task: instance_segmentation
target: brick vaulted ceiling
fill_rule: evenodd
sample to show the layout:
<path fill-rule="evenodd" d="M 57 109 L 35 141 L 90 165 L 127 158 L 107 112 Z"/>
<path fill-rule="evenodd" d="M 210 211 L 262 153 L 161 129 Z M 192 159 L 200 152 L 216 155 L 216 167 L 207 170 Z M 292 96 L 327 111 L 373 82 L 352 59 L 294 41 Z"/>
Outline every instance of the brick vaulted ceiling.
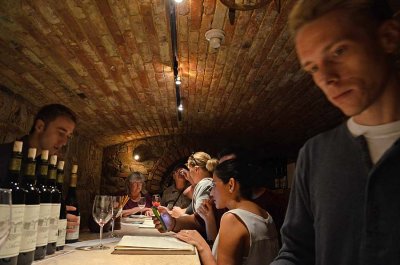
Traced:
<path fill-rule="evenodd" d="M 175 92 L 170 22 L 169 0 L 0 0 L 0 85 L 23 97 L 38 107 L 49 103 L 60 102 L 72 108 L 78 115 L 80 120 L 78 131 L 96 139 L 100 145 L 105 146 L 142 138 L 164 135 L 203 135 L 218 136 L 225 139 L 239 139 L 264 143 L 283 143 L 297 145 L 316 133 L 334 125 L 342 118 L 339 112 L 331 107 L 306 74 L 300 69 L 287 27 L 287 16 L 295 0 L 281 0 L 280 13 L 273 1 L 265 7 L 251 11 L 236 11 L 234 25 L 229 24 L 228 9 L 218 0 L 185 0 L 176 6 L 177 44 L 179 69 L 182 79 L 181 94 L 185 108 L 182 114 L 182 121 L 178 121 Z M 222 29 L 225 33 L 225 39 L 219 49 L 211 49 L 204 35 L 211 28 Z"/>

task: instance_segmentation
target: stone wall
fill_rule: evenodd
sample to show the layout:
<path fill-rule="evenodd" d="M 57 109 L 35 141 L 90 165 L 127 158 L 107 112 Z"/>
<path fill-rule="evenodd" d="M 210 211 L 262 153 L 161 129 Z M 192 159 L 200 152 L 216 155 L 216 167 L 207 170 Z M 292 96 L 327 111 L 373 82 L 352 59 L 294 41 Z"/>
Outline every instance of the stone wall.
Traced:
<path fill-rule="evenodd" d="M 186 162 L 188 156 L 195 151 L 203 151 L 209 153 L 213 158 L 220 147 L 217 143 L 208 141 L 209 139 L 204 137 L 176 135 L 174 136 L 162 136 L 149 138 L 136 141 L 132 141 L 104 148 L 101 192 L 105 194 L 116 194 L 125 192 L 124 181 L 130 172 L 137 171 L 145 175 L 146 179 L 146 189 L 152 194 L 161 192 L 165 186 L 168 186 L 171 182 L 170 172 L 178 162 Z M 139 146 L 146 147 L 148 159 L 142 162 L 135 161 L 133 157 L 133 151 Z"/>
<path fill-rule="evenodd" d="M 81 210 L 81 228 L 87 227 L 87 222 L 88 218 L 91 214 L 92 202 L 95 194 L 99 193 L 100 188 L 101 168 L 103 149 L 97 145 L 94 141 L 79 134 L 79 121 L 78 126 L 75 131 L 73 139 L 69 142 L 65 149 L 65 167 L 66 177 L 65 182 L 68 186 L 70 175 L 70 171 L 72 163 L 77 163 L 79 168 L 78 173 L 77 195 Z M 0 87 L 0 143 L 10 142 L 28 133 L 32 125 L 34 117 L 39 107 L 33 105 L 19 96 L 14 94 L 3 87 Z M 65 195 L 68 187 L 64 187 Z"/>

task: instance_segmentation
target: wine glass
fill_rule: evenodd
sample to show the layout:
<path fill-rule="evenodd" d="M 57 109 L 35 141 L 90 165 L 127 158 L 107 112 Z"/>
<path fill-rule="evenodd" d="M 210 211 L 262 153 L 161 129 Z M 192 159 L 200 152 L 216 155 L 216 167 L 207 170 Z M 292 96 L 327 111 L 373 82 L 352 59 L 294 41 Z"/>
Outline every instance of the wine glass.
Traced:
<path fill-rule="evenodd" d="M 92 249 L 108 249 L 109 247 L 103 245 L 102 242 L 102 238 L 103 228 L 106 223 L 112 218 L 113 212 L 113 200 L 111 196 L 100 195 L 96 195 L 93 205 L 93 209 L 92 214 L 95 221 L 99 224 L 100 228 L 100 241 L 99 245 L 92 247 Z"/>
<path fill-rule="evenodd" d="M 110 237 L 114 238 L 118 236 L 114 234 L 115 219 L 119 217 L 121 215 L 122 211 L 122 200 L 123 196 L 112 196 L 112 201 L 113 207 L 112 212 L 113 210 L 112 219 L 112 229 Z"/>
<path fill-rule="evenodd" d="M 152 205 L 155 207 L 159 207 L 161 204 L 161 198 L 159 194 L 154 194 L 152 197 Z"/>
<path fill-rule="evenodd" d="M 11 190 L 9 189 L 0 189 L 0 248 L 6 241 L 11 229 L 11 219 L 12 219 L 11 215 L 12 203 Z"/>
<path fill-rule="evenodd" d="M 146 204 L 146 198 L 144 197 L 140 197 L 140 198 L 138 202 L 138 206 L 140 209 L 140 217 L 143 217 L 142 212 L 142 211 L 144 208 Z"/>

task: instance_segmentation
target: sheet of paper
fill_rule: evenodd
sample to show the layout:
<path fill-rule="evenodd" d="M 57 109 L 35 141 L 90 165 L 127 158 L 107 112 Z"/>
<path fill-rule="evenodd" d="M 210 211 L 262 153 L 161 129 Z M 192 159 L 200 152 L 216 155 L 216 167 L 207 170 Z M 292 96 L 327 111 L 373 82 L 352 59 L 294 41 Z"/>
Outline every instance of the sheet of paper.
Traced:
<path fill-rule="evenodd" d="M 195 247 L 187 243 L 181 241 L 173 237 L 167 236 L 158 237 L 146 236 L 124 236 L 115 248 L 117 249 L 122 248 L 139 248 L 144 249 L 142 248 L 157 249 L 166 249 L 187 250 L 193 250 Z"/>

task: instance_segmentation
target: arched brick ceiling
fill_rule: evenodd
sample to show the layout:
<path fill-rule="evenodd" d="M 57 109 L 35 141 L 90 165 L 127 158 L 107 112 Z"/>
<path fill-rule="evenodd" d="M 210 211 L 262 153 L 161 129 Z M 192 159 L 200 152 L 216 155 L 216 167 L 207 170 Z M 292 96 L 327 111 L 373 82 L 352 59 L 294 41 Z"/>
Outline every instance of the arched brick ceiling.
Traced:
<path fill-rule="evenodd" d="M 185 0 L 176 7 L 177 20 L 178 52 L 179 71 L 182 77 L 181 93 L 185 107 L 182 121 L 178 122 L 177 116 L 169 22 L 168 0 L 68 0 L 62 1 L 44 0 L 0 1 L 0 85 L 20 95 L 37 107 L 54 102 L 61 102 L 76 111 L 80 120 L 78 131 L 95 139 L 103 146 L 155 136 L 172 135 L 214 135 L 222 139 L 246 141 L 297 146 L 313 135 L 338 123 L 342 117 L 339 112 L 330 106 L 306 74 L 299 68 L 291 38 L 287 29 L 287 15 L 295 0 L 281 0 L 281 12 L 277 13 L 274 2 L 264 8 L 251 11 L 237 11 L 234 26 L 229 23 L 226 7 L 217 0 Z M 218 50 L 211 49 L 203 34 L 211 28 L 224 29 L 225 39 Z"/>

